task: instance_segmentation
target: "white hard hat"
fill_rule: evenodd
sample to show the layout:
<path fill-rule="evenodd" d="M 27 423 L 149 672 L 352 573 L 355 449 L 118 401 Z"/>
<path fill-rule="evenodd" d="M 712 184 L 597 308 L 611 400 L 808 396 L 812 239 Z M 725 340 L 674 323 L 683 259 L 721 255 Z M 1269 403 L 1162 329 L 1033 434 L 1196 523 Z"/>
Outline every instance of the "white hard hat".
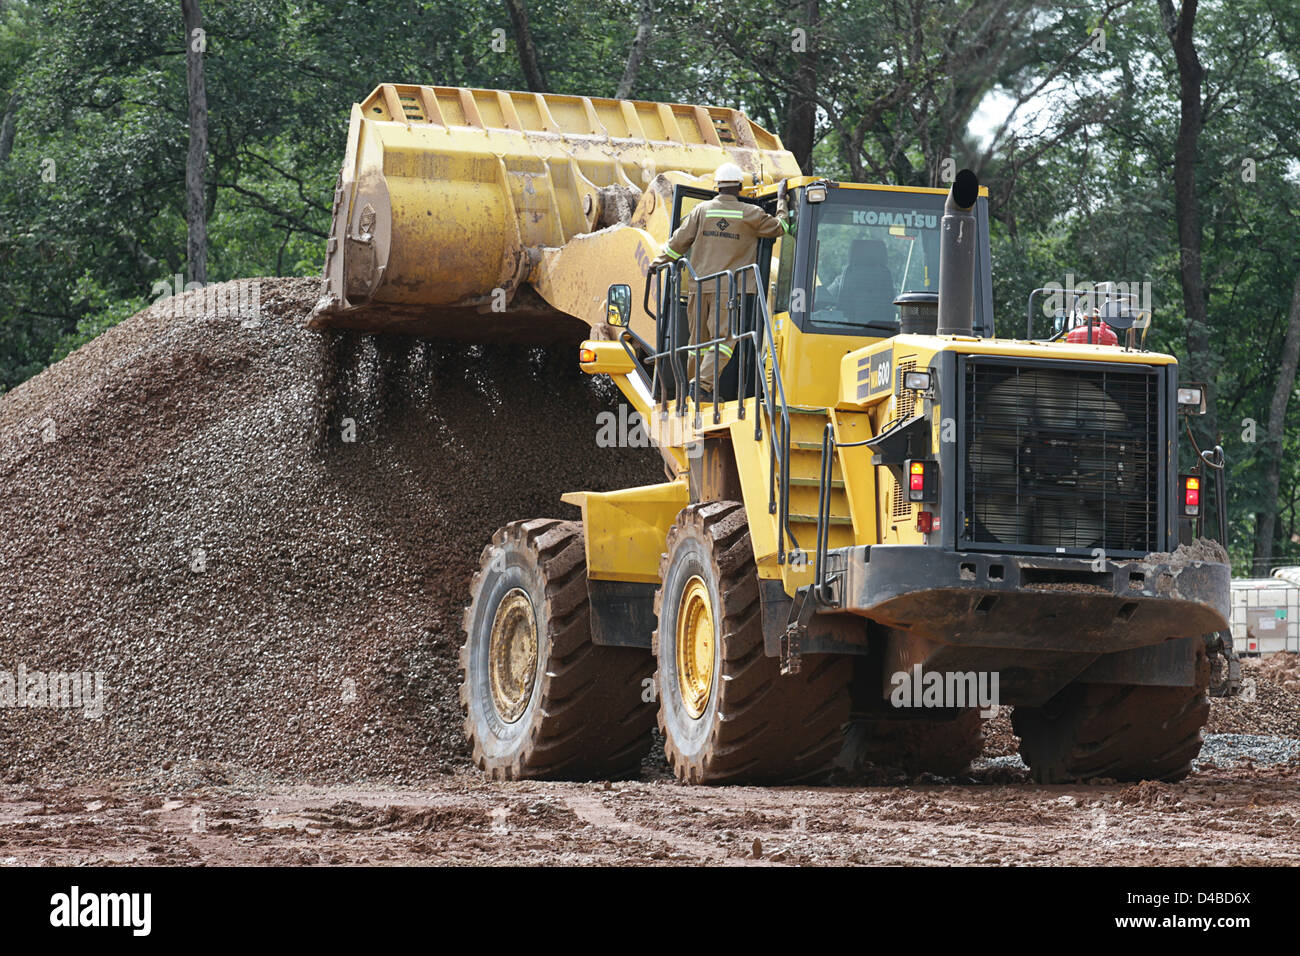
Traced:
<path fill-rule="evenodd" d="M 744 175 L 740 167 L 736 163 L 726 162 L 719 166 L 714 173 L 714 180 L 715 186 L 733 185 L 740 186 Z"/>

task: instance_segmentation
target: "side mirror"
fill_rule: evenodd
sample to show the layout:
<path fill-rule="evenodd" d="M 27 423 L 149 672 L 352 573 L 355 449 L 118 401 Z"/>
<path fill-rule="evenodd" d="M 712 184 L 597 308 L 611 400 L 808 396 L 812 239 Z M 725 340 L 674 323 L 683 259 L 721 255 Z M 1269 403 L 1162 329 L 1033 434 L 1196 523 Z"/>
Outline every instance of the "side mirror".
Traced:
<path fill-rule="evenodd" d="M 613 284 L 608 287 L 607 299 L 606 320 L 609 325 L 619 327 L 627 327 L 630 321 L 631 313 L 631 287 L 626 284 Z"/>

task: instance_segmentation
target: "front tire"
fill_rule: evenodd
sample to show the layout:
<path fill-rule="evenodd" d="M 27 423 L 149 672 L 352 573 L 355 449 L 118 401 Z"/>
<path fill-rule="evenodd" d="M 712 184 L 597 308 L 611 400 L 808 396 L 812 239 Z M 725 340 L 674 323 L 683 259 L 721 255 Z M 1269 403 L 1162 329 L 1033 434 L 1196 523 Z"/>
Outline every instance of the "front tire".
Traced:
<path fill-rule="evenodd" d="M 661 586 L 656 595 L 658 622 L 654 643 L 658 665 L 659 727 L 665 738 L 665 753 L 678 779 L 692 784 L 810 782 L 828 774 L 842 743 L 843 726 L 849 715 L 851 661 L 827 654 L 806 656 L 799 674 L 782 677 L 778 660 L 765 655 L 759 596 L 759 583 L 744 507 L 735 501 L 694 504 L 682 511 L 669 534 L 660 570 Z"/>
<path fill-rule="evenodd" d="M 584 780 L 620 778 L 634 774 L 650 747 L 654 718 L 653 694 L 647 693 L 654 663 L 650 655 L 636 648 L 598 646 L 592 643 L 582 523 L 547 519 L 513 522 L 498 531 L 484 550 L 464 618 L 465 641 L 459 654 L 462 677 L 460 692 L 465 731 L 477 766 L 495 780 L 535 778 Z"/>

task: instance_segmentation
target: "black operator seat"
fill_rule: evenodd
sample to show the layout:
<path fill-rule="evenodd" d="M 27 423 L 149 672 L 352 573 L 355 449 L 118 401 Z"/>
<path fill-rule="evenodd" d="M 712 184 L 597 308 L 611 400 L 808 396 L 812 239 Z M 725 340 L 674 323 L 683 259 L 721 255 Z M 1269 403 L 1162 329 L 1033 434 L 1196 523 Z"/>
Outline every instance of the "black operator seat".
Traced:
<path fill-rule="evenodd" d="M 896 321 L 894 284 L 887 262 L 887 251 L 883 239 L 853 239 L 849 252 L 849 257 L 839 281 L 837 308 L 855 323 L 889 325 Z"/>

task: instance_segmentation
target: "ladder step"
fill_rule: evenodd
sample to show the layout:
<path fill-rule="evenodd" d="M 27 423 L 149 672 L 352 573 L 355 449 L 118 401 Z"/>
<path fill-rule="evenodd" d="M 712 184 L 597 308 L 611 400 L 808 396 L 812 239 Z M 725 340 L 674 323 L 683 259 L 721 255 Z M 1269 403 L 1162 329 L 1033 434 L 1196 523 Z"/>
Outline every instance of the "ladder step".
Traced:
<path fill-rule="evenodd" d="M 820 479 L 816 477 L 800 477 L 790 476 L 789 480 L 790 486 L 815 487 L 820 487 Z M 833 489 L 844 489 L 846 483 L 841 479 L 831 479 L 831 485 Z"/>
<path fill-rule="evenodd" d="M 789 516 L 789 520 L 793 523 L 817 524 L 817 515 L 792 513 Z M 840 516 L 832 514 L 828 518 L 828 523 L 832 525 L 837 525 L 852 526 L 852 518 L 848 516 Z"/>
<path fill-rule="evenodd" d="M 801 441 L 791 440 L 790 444 L 793 449 L 799 450 L 816 451 L 821 452 L 823 445 L 821 441 Z"/>

